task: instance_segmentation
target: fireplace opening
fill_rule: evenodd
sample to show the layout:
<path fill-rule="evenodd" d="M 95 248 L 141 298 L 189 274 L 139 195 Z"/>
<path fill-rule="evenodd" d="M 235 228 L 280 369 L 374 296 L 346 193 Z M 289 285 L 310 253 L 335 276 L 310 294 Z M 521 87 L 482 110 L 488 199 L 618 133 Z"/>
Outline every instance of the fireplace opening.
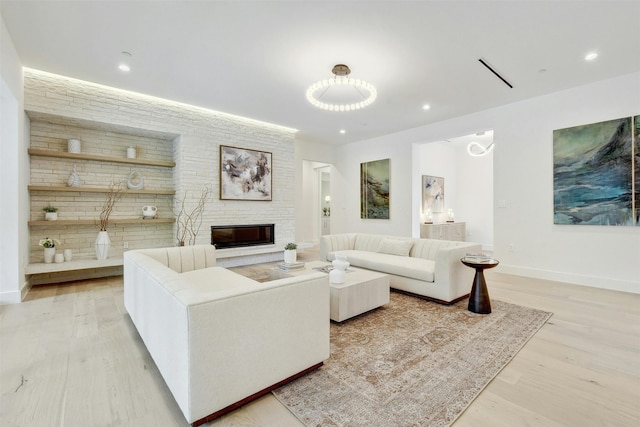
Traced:
<path fill-rule="evenodd" d="M 258 225 L 253 224 L 249 225 L 238 225 L 216 226 L 211 226 L 211 244 L 216 246 L 217 249 L 263 245 L 274 244 L 274 224 L 260 224 Z"/>

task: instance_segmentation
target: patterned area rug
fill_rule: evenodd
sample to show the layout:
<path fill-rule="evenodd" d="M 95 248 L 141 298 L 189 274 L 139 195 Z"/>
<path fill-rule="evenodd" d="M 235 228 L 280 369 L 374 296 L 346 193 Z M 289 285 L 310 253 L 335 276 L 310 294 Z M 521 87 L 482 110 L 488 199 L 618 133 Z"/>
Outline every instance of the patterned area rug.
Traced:
<path fill-rule="evenodd" d="M 401 294 L 392 292 L 390 304 L 339 324 L 331 323 L 331 355 L 323 367 L 273 392 L 277 399 L 281 402 L 307 426 L 447 426 L 454 422 L 475 398 L 550 317 L 551 313 L 492 300 L 492 313 L 486 316 L 468 312 L 466 300 L 451 306 L 444 306 Z"/>

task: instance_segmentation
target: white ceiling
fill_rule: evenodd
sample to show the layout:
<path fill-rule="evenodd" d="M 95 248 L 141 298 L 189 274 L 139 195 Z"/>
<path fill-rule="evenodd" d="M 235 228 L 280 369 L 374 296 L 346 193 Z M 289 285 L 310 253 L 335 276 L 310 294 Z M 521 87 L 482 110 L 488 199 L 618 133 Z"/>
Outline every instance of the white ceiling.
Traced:
<path fill-rule="evenodd" d="M 336 144 L 372 138 L 583 84 L 640 71 L 640 1 L 288 1 L 62 1 L 0 0 L 0 11 L 24 66 L 173 100 L 298 129 L 301 139 Z M 378 101 L 364 110 L 340 113 L 318 110 L 305 100 L 305 90 L 314 81 L 331 77 L 331 68 L 340 62 L 351 66 L 352 77 L 366 80 L 378 88 Z M 132 52 L 130 74 L 123 74 L 116 67 L 125 58 L 121 51 Z M 481 57 L 515 87 L 509 88 L 478 61 Z M 596 61 L 588 62 L 583 59 L 590 50 L 600 53 Z M 427 112 L 421 108 L 426 102 L 432 107 Z"/>

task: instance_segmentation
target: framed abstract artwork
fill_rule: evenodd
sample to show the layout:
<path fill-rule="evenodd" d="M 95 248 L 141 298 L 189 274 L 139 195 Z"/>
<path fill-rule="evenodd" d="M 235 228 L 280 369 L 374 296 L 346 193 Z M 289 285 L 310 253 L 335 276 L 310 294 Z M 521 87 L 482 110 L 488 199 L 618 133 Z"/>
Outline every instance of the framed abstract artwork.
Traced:
<path fill-rule="evenodd" d="M 429 212 L 434 213 L 444 213 L 444 178 L 442 177 L 423 175 L 422 178 L 422 212 L 425 213 Z"/>
<path fill-rule="evenodd" d="M 272 153 L 268 152 L 246 149 L 220 145 L 220 200 L 229 200 L 272 201 Z"/>
<path fill-rule="evenodd" d="M 633 153 L 634 121 L 631 117 L 555 130 L 553 134 L 554 224 L 594 225 L 632 225 L 637 221 L 633 203 L 633 182 L 634 178 Z"/>
<path fill-rule="evenodd" d="M 366 219 L 389 219 L 390 204 L 389 200 L 390 192 L 390 159 L 380 160 L 362 163 L 360 166 L 361 218 Z"/>

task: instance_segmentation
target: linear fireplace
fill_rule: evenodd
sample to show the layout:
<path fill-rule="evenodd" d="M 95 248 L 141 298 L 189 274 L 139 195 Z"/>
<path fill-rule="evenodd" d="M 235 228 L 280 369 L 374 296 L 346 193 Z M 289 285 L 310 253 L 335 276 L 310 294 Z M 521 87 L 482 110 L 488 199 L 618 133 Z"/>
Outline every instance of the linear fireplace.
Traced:
<path fill-rule="evenodd" d="M 211 226 L 211 244 L 216 246 L 217 249 L 263 245 L 274 244 L 274 224 L 253 224 L 249 225 L 238 225 L 216 226 Z"/>

